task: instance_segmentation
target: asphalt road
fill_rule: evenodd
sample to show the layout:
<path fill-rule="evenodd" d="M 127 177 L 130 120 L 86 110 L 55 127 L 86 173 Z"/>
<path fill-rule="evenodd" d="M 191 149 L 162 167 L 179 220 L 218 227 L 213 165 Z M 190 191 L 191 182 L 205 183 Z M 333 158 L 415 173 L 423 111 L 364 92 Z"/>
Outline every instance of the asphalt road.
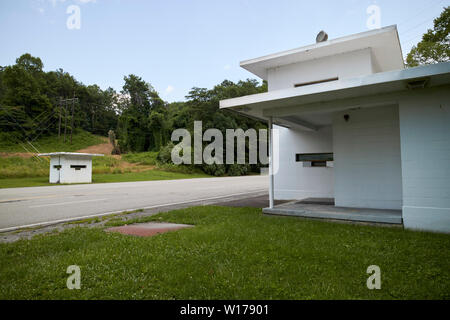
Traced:
<path fill-rule="evenodd" d="M 203 200 L 208 200 L 222 197 L 262 191 L 266 191 L 268 186 L 268 178 L 263 176 L 248 176 L 242 177 L 209 178 L 176 180 L 114 183 L 73 185 L 4 189 L 0 189 L 0 232 L 16 227 L 22 227 L 48 223 L 69 219 L 85 217 L 134 209 L 148 208 L 156 206 L 170 205 Z"/>

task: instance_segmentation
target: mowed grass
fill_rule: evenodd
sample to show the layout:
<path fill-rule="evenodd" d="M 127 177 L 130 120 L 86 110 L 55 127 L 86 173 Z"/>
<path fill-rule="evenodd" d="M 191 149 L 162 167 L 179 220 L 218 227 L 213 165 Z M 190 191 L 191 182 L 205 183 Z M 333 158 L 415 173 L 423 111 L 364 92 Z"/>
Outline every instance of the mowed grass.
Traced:
<path fill-rule="evenodd" d="M 70 143 L 70 133 L 66 137 L 66 141 L 64 144 L 64 135 L 60 138 L 56 135 L 41 137 L 31 143 L 39 150 L 40 153 L 53 152 L 71 152 L 89 147 L 90 146 L 105 143 L 104 138 L 100 136 L 94 135 L 92 133 L 79 129 L 74 132 L 72 139 L 72 143 Z M 0 141 L 0 152 L 29 152 L 37 152 L 25 141 L 19 143 L 16 141 Z M 25 145 L 25 148 L 22 146 Z"/>
<path fill-rule="evenodd" d="M 156 152 L 143 152 L 145 153 L 125 154 L 121 159 L 113 156 L 93 157 L 93 183 L 119 182 L 143 181 L 210 177 L 206 174 L 201 171 L 201 170 L 183 166 L 167 165 L 160 165 L 156 163 Z M 49 157 L 40 158 L 34 157 L 27 158 L 16 156 L 10 156 L 8 157 L 0 157 L 0 188 L 29 187 L 54 185 L 48 183 L 49 169 Z"/>
<path fill-rule="evenodd" d="M 27 158 L 16 156 L 12 156 L 10 157 L 0 157 L 0 179 L 11 178 L 18 178 L 31 177 L 29 178 L 48 176 L 49 174 L 49 165 L 50 157 L 31 157 Z M 111 156 L 93 157 L 93 174 L 106 174 L 111 173 L 115 174 L 141 171 L 148 170 L 149 166 L 136 165 L 131 166 L 126 162 Z"/>
<path fill-rule="evenodd" d="M 181 179 L 202 178 L 211 177 L 201 173 L 187 173 L 171 172 L 159 170 L 147 170 L 149 171 L 135 172 L 100 174 L 93 174 L 93 183 L 129 182 L 140 181 L 169 180 Z M 43 177 L 15 178 L 0 179 L 0 188 L 36 187 L 37 186 L 57 186 L 62 184 L 50 184 L 48 181 L 48 176 Z"/>
<path fill-rule="evenodd" d="M 135 221 L 165 221 L 192 224 L 196 227 L 145 238 L 105 232 L 101 229 L 77 227 L 58 234 L 38 236 L 33 239 L 0 245 L 0 299 L 448 299 L 450 291 L 450 239 L 450 235 L 406 231 L 394 228 L 341 224 L 284 217 L 263 216 L 260 209 L 205 206 L 179 210 L 139 219 Z M 369 265 L 377 265 L 381 268 L 382 290 L 369 290 L 366 286 L 367 277 L 366 270 Z M 81 269 L 81 290 L 66 289 L 68 265 L 78 265 Z"/>
<path fill-rule="evenodd" d="M 123 154 L 122 159 L 128 162 L 132 163 L 136 163 L 146 165 L 156 165 L 157 163 L 156 157 L 157 159 L 158 152 L 142 152 L 140 153 L 135 153 Z"/>

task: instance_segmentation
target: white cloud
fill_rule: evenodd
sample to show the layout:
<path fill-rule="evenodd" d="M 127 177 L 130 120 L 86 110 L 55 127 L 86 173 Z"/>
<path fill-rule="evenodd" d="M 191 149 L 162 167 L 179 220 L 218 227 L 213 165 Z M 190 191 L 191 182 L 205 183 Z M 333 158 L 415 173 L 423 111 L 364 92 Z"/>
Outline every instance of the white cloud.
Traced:
<path fill-rule="evenodd" d="M 45 10 L 44 8 L 38 8 L 38 12 L 42 14 L 44 14 Z"/>
<path fill-rule="evenodd" d="M 230 70 L 231 68 L 232 67 L 228 64 L 224 66 L 224 70 Z"/>
<path fill-rule="evenodd" d="M 54 7 L 60 2 L 63 3 L 61 2 L 65 2 L 65 0 L 49 0 L 52 4 L 53 8 Z"/>
<path fill-rule="evenodd" d="M 82 4 L 90 3 L 94 3 L 97 1 L 95 0 L 76 0 L 75 2 Z M 65 0 L 49 0 L 54 8 L 58 3 L 63 3 L 67 1 Z"/>
<path fill-rule="evenodd" d="M 167 94 L 167 95 L 174 91 L 175 88 L 173 86 L 169 85 L 165 90 L 165 94 Z"/>

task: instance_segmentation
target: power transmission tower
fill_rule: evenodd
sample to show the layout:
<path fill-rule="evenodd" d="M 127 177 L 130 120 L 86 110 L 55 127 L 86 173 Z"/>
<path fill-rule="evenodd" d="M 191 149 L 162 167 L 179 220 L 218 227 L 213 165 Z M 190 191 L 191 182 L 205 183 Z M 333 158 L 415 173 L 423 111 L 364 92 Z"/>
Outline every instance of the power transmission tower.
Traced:
<path fill-rule="evenodd" d="M 72 139 L 74 123 L 74 109 L 75 101 L 79 102 L 78 101 L 78 98 L 75 98 L 75 93 L 74 93 L 72 101 L 72 109 L 71 126 L 71 131 L 70 142 L 72 145 Z"/>
<path fill-rule="evenodd" d="M 61 131 L 61 127 L 62 111 L 62 97 L 60 97 L 59 104 L 59 116 L 58 133 L 58 138 L 60 141 Z"/>
<path fill-rule="evenodd" d="M 61 107 L 64 103 L 64 122 L 65 120 L 64 129 L 64 143 L 66 142 L 67 126 L 67 120 L 68 106 L 70 102 L 72 102 L 71 115 L 71 124 L 70 141 L 72 144 L 72 140 L 74 121 L 74 108 L 75 102 L 78 102 L 78 98 L 75 97 L 75 92 L 73 98 L 61 99 Z"/>
<path fill-rule="evenodd" d="M 92 124 L 92 132 L 94 133 L 95 128 L 96 114 L 98 120 L 98 115 L 99 107 L 102 108 L 106 107 L 103 105 L 105 104 L 89 103 L 88 105 L 90 108 L 92 116 L 91 118 Z"/>
<path fill-rule="evenodd" d="M 67 120 L 67 99 L 66 99 L 64 100 L 63 100 L 65 104 L 65 109 L 64 107 L 65 113 L 64 118 L 65 122 L 64 127 L 64 143 L 66 142 Z"/>

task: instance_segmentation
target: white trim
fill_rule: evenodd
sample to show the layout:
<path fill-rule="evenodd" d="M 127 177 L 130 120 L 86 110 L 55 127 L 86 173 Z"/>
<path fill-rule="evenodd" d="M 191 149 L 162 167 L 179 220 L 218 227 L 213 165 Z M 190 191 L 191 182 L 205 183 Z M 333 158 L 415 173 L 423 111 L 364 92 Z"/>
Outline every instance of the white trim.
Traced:
<path fill-rule="evenodd" d="M 406 82 L 412 80 L 423 78 L 431 78 L 427 86 L 433 86 L 442 85 L 450 83 L 450 62 L 445 62 L 436 64 L 400 70 L 378 73 L 360 77 L 339 80 L 332 82 L 317 84 L 309 86 L 272 91 L 264 93 L 250 95 L 220 101 L 220 108 L 229 108 L 246 106 L 254 108 L 255 107 L 269 108 L 275 106 L 282 107 L 287 104 L 292 105 L 300 105 L 319 101 L 323 102 L 340 98 L 349 98 L 362 96 L 370 94 L 385 93 L 406 90 L 408 90 Z M 247 113 L 244 111 L 235 110 L 241 113 Z"/>
<path fill-rule="evenodd" d="M 274 173 L 273 156 L 274 152 L 273 151 L 273 118 L 269 116 L 268 130 L 269 128 L 269 208 L 273 209 L 274 205 Z"/>
<path fill-rule="evenodd" d="M 40 156 L 66 156 L 64 155 L 71 156 L 78 156 L 82 157 L 89 156 L 93 157 L 96 156 L 105 156 L 102 154 L 98 154 L 82 153 L 64 152 L 54 152 L 52 153 L 42 153 L 37 155 Z"/>
<path fill-rule="evenodd" d="M 401 46 L 396 25 L 392 25 L 383 28 L 372 30 L 338 38 L 297 48 L 246 60 L 240 62 L 241 67 L 267 81 L 267 69 L 276 68 L 281 66 L 325 57 L 366 48 L 378 51 L 373 55 L 377 56 L 378 63 L 384 66 L 383 71 L 404 68 L 404 64 Z"/>

